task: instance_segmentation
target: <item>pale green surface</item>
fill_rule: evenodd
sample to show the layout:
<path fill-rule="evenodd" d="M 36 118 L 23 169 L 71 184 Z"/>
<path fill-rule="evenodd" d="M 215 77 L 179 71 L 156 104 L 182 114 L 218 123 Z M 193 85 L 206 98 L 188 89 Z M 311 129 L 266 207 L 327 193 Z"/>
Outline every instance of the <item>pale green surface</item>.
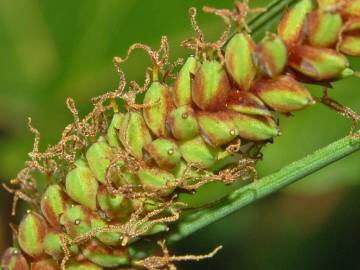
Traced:
<path fill-rule="evenodd" d="M 256 68 L 252 56 L 252 52 L 253 48 L 252 39 L 248 34 L 241 33 L 234 35 L 226 46 L 225 55 L 225 63 L 230 75 L 240 89 L 249 90 L 252 84 L 256 74 Z"/>

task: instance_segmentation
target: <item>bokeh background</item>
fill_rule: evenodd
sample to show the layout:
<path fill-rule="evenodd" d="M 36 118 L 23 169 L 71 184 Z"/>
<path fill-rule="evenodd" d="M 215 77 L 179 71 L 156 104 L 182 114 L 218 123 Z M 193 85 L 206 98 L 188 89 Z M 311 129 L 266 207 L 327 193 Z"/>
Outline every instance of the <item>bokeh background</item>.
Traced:
<path fill-rule="evenodd" d="M 231 7 L 233 0 L 212 0 L 182 1 L 98 0 L 59 1 L 39 0 L 0 0 L 0 181 L 5 182 L 16 174 L 22 167 L 32 146 L 33 137 L 26 127 L 26 118 L 31 115 L 34 124 L 42 133 L 42 146 L 56 142 L 66 124 L 72 119 L 64 104 L 66 97 L 73 96 L 82 115 L 90 111 L 90 98 L 117 87 L 117 77 L 112 64 L 112 56 L 124 55 L 129 45 L 139 41 L 157 47 L 161 36 L 168 35 L 172 49 L 172 59 L 190 54 L 177 45 L 184 39 L 192 35 L 186 10 L 191 6 L 201 7 L 206 4 L 220 7 Z M 308 177 L 286 189 L 238 212 L 171 247 L 172 251 L 179 253 L 204 253 L 222 243 L 226 248 L 215 258 L 206 262 L 181 264 L 180 269 L 360 269 L 358 256 L 360 237 L 360 153 L 356 153 Z M 351 123 L 327 108 L 318 105 L 289 117 L 280 119 L 283 135 L 265 149 L 264 156 L 258 167 L 260 176 L 266 175 L 347 134 Z M 352 78 L 336 84 L 331 93 L 332 97 L 360 112 L 360 79 Z M 1 189 L 0 194 L 0 254 L 11 241 L 11 235 L 8 223 L 17 220 L 10 217 L 11 207 L 11 197 Z M 135 53 L 125 68 L 128 78 L 142 81 L 145 69 L 150 63 L 143 53 Z M 223 28 L 221 20 L 213 16 L 200 14 L 199 21 L 209 39 L 215 39 Z M 262 6 L 269 1 L 251 0 L 251 6 Z M 360 70 L 360 61 L 352 59 L 351 63 L 355 70 Z M 272 30 L 277 22 L 269 22 L 263 31 Z M 314 95 L 321 95 L 321 89 L 312 88 Z"/>

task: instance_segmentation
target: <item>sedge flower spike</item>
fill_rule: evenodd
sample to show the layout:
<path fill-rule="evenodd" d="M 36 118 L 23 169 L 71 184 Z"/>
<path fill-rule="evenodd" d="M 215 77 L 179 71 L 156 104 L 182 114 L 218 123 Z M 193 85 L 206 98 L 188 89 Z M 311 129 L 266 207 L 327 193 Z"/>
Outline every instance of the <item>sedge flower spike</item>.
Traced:
<path fill-rule="evenodd" d="M 5 188 L 14 195 L 14 215 L 18 199 L 26 201 L 30 208 L 17 227 L 13 226 L 14 243 L 2 256 L 0 269 L 15 270 L 41 269 L 60 270 L 144 269 L 153 270 L 176 269 L 175 262 L 211 258 L 221 247 L 206 255 L 170 255 L 164 241 L 158 242 L 161 252 L 153 255 L 136 243 L 156 243 L 152 235 L 166 235 L 170 225 L 180 219 L 183 209 L 190 207 L 182 202 L 181 193 L 192 193 L 196 196 L 196 190 L 209 183 L 230 185 L 239 180 L 256 179 L 255 162 L 261 158 L 263 147 L 281 135 L 278 116 L 282 114 L 286 116 L 311 106 L 318 102 L 330 107 L 357 123 L 360 119 L 356 113 L 330 98 L 326 91 L 323 98 L 314 97 L 302 82 L 330 86 L 332 82 L 357 74 L 351 68 L 347 55 L 360 56 L 360 0 L 347 1 L 321 0 L 300 0 L 292 7 L 285 10 L 276 33 L 267 33 L 257 45 L 245 20 L 248 13 L 267 12 L 263 9 L 250 9 L 247 1 L 236 2 L 233 10 L 204 7 L 205 12 L 221 17 L 225 25 L 225 30 L 218 40 L 208 43 L 196 20 L 197 10 L 190 8 L 190 18 L 195 37 L 185 40 L 181 45 L 194 51 L 195 55 L 170 63 L 168 38 L 162 37 L 157 51 L 139 42 L 131 46 L 126 57 L 114 57 L 114 63 L 120 79 L 119 87 L 115 90 L 93 99 L 94 109 L 81 120 L 73 99 L 67 99 L 67 105 L 75 120 L 64 129 L 60 142 L 40 152 L 40 132 L 29 124 L 30 130 L 35 136 L 34 146 L 25 167 Z M 134 81 L 127 83 L 121 67 L 133 51 L 143 49 L 153 62 L 147 69 L 143 86 Z M 44 190 L 37 186 L 39 173 L 46 177 L 47 185 Z M 230 35 L 233 27 L 236 34 Z"/>

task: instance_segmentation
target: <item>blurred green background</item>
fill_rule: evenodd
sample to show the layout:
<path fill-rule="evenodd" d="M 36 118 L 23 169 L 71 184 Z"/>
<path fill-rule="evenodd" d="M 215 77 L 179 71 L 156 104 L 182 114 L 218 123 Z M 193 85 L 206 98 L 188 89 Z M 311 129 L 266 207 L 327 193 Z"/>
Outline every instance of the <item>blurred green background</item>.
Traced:
<path fill-rule="evenodd" d="M 6 181 L 15 175 L 22 167 L 32 146 L 33 137 L 26 127 L 26 118 L 31 115 L 34 124 L 42 133 L 42 147 L 57 141 L 64 126 L 72 120 L 64 104 L 66 97 L 73 96 L 82 115 L 90 110 L 90 98 L 117 87 L 117 77 L 112 64 L 112 57 L 116 55 L 124 56 L 127 48 L 133 43 L 142 42 L 157 47 L 161 36 L 168 35 L 171 45 L 172 59 L 190 54 L 177 45 L 184 39 L 192 35 L 186 10 L 191 6 L 201 7 L 205 4 L 220 7 L 232 7 L 233 0 L 216 1 L 212 0 L 182 1 L 98 0 L 59 1 L 39 0 L 0 0 L 0 180 Z M 225 248 L 216 258 L 205 262 L 180 264 L 182 269 L 360 269 L 357 246 L 360 241 L 360 152 L 330 166 L 283 191 L 246 208 L 179 243 L 171 248 L 175 253 L 205 253 L 218 244 L 224 244 Z M 290 117 L 280 119 L 283 135 L 265 149 L 264 158 L 258 165 L 260 176 L 266 175 L 299 158 L 347 134 L 351 123 L 327 108 L 318 105 Z M 360 112 L 360 79 L 353 78 L 337 83 L 330 96 Z M 0 254 L 11 241 L 10 230 L 7 224 L 15 219 L 10 218 L 11 198 L 7 193 L 0 191 L 1 208 L 0 215 Z M 142 81 L 145 69 L 150 63 L 143 53 L 135 53 L 124 67 L 128 78 Z M 200 14 L 199 21 L 209 39 L 215 39 L 223 28 L 221 20 L 213 16 Z M 351 59 L 354 70 L 360 70 L 360 61 Z M 262 6 L 269 1 L 250 1 L 252 6 Z M 269 22 L 264 30 L 271 30 L 277 22 Z M 321 95 L 321 89 L 312 88 L 314 95 Z"/>

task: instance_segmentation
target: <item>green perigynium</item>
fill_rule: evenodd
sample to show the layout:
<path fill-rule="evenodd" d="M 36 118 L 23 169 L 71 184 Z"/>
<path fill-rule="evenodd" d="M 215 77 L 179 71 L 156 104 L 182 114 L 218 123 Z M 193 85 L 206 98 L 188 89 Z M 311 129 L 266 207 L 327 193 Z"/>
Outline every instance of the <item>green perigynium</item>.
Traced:
<path fill-rule="evenodd" d="M 256 68 L 254 64 L 253 57 L 253 53 L 255 48 L 255 44 L 250 35 L 246 33 L 239 33 L 234 35 L 226 47 L 225 56 L 225 61 L 227 70 L 230 76 L 236 84 L 240 90 L 249 90 L 251 86 L 256 75 Z"/>
<path fill-rule="evenodd" d="M 271 78 L 275 78 L 283 73 L 284 69 L 285 69 L 288 62 L 288 50 L 283 40 L 277 35 L 268 33 L 266 37 L 257 45 L 255 50 L 253 56 L 256 62 L 260 72 L 262 76 Z"/>

